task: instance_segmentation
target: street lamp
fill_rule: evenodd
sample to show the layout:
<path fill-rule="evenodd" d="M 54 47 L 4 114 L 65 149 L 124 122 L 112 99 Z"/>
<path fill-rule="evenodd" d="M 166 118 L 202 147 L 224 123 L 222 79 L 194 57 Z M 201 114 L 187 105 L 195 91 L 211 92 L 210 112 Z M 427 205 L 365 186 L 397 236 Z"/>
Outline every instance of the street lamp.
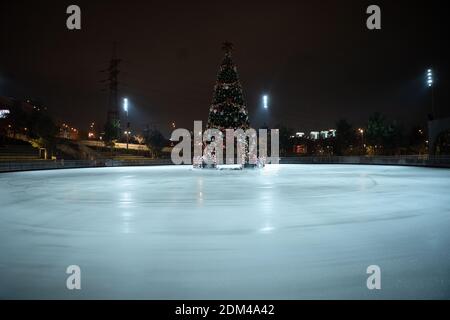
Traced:
<path fill-rule="evenodd" d="M 127 139 L 126 148 L 128 151 L 129 145 L 129 135 L 131 134 L 130 127 L 130 122 L 128 120 L 128 100 L 129 99 L 125 98 L 123 100 L 123 108 L 124 112 L 126 112 L 127 123 L 127 127 L 125 132 Z"/>
<path fill-rule="evenodd" d="M 360 128 L 359 127 L 358 131 L 361 135 L 361 139 L 363 148 L 363 150 L 365 149 L 364 136 L 364 129 Z"/>

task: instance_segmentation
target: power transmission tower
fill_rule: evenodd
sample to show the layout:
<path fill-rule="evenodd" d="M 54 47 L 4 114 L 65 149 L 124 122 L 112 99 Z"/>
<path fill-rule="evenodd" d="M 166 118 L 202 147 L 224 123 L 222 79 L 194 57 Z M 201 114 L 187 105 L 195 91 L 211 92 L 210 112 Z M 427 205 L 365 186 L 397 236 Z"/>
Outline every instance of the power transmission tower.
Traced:
<path fill-rule="evenodd" d="M 106 70 L 102 70 L 102 72 L 106 72 L 108 75 L 107 79 L 100 81 L 107 83 L 107 88 L 109 91 L 109 98 L 108 105 L 107 122 L 105 130 L 105 134 L 109 136 L 107 140 L 119 139 L 120 135 L 120 115 L 119 111 L 118 90 L 118 76 L 120 72 L 119 65 L 122 60 L 116 57 L 116 44 L 114 41 L 112 56 L 109 66 Z"/>

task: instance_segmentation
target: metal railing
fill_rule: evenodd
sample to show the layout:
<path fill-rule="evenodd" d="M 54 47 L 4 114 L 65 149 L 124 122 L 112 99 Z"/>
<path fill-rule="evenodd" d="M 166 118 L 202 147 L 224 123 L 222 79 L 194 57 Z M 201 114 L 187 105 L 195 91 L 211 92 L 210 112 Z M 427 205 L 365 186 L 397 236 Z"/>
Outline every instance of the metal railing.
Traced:
<path fill-rule="evenodd" d="M 280 163 L 287 164 L 356 164 L 379 165 L 429 166 L 432 167 L 450 167 L 450 156 L 415 155 L 407 155 L 403 156 L 317 156 L 295 157 L 282 157 Z"/>
<path fill-rule="evenodd" d="M 67 169 L 75 168 L 111 167 L 128 166 L 144 166 L 167 165 L 171 165 L 172 163 L 170 159 L 148 159 L 142 160 L 137 160 L 46 160 L 24 161 L 0 161 L 0 172 L 24 171 L 35 170 Z"/>
<path fill-rule="evenodd" d="M 411 156 L 318 156 L 296 157 L 283 157 L 279 160 L 281 164 L 353 164 L 376 165 L 422 166 L 427 167 L 445 167 L 450 168 L 450 156 L 409 155 Z M 142 166 L 173 165 L 171 159 L 148 159 L 126 160 L 116 160 L 106 159 L 104 160 L 44 160 L 22 161 L 0 161 L 0 172 L 6 172 L 36 170 L 64 169 L 75 168 L 109 167 L 132 166 Z"/>

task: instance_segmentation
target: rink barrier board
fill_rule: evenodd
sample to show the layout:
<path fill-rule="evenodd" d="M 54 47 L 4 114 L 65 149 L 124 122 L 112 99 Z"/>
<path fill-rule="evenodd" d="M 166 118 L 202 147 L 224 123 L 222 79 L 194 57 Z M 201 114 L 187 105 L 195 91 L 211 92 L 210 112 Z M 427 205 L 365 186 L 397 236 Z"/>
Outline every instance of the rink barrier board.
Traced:
<path fill-rule="evenodd" d="M 439 156 L 418 155 L 414 156 L 329 156 L 307 157 L 282 157 L 279 164 L 320 164 L 381 165 L 410 166 L 435 167 L 450 168 L 450 156 Z M 134 166 L 146 166 L 173 165 L 171 159 L 126 160 L 107 160 L 44 160 L 26 161 L 0 162 L 0 172 L 8 172 L 38 170 L 66 169 L 75 168 L 88 168 L 111 167 Z"/>

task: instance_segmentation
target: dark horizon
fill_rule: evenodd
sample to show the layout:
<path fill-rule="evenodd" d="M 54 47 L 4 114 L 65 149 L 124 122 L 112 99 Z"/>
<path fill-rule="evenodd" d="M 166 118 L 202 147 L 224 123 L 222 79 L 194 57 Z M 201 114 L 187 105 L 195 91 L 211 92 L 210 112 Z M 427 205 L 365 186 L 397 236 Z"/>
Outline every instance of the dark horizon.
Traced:
<path fill-rule="evenodd" d="M 85 130 L 92 121 L 102 125 L 107 120 L 108 96 L 100 82 L 106 75 L 99 72 L 108 66 L 114 40 L 118 42 L 118 56 L 122 58 L 119 95 L 130 100 L 130 123 L 138 131 L 146 124 L 154 124 L 167 135 L 172 120 L 180 127 L 191 128 L 194 120 L 206 121 L 219 65 L 223 57 L 221 42 L 230 40 L 235 46 L 233 58 L 241 78 L 252 125 L 257 126 L 265 122 L 273 126 L 280 123 L 298 130 L 331 129 L 339 119 L 345 118 L 356 126 L 365 124 L 369 116 L 377 111 L 407 126 L 425 123 L 431 110 L 430 92 L 425 83 L 426 68 L 432 67 L 436 76 L 435 99 L 437 117 L 449 116 L 448 107 L 448 30 L 445 14 L 437 0 L 415 5 L 408 1 L 378 2 L 382 12 L 382 30 L 371 31 L 365 28 L 367 1 L 286 1 L 274 4 L 262 1 L 235 2 L 232 6 L 224 7 L 218 2 L 173 3 L 167 4 L 139 1 L 130 1 L 126 3 L 99 1 L 78 1 L 82 14 L 82 30 L 69 32 L 66 27 L 68 1 L 42 1 L 38 3 L 15 1 L 1 4 L 0 95 L 40 101 L 59 119 Z M 268 113 L 261 107 L 261 96 L 265 93 L 270 95 L 270 107 Z"/>

